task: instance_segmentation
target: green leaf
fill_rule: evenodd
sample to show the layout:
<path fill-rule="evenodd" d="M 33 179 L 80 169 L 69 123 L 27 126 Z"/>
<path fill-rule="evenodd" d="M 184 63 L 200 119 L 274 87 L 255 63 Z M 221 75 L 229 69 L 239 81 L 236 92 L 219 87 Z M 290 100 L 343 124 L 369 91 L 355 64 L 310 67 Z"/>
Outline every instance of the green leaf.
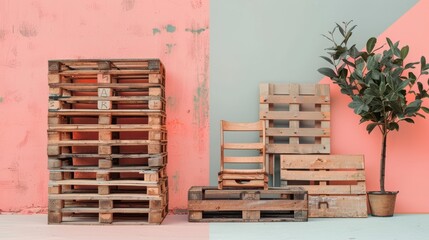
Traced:
<path fill-rule="evenodd" d="M 388 127 L 389 130 L 395 130 L 399 131 L 399 124 L 395 122 L 390 122 L 387 127 Z"/>
<path fill-rule="evenodd" d="M 414 69 L 415 67 L 413 66 L 420 63 L 418 62 L 412 62 L 410 63 L 409 63 L 405 65 L 405 69 L 409 69 L 410 68 Z"/>
<path fill-rule="evenodd" d="M 388 38 L 386 38 L 386 42 L 387 41 L 390 48 L 393 49 L 394 47 L 392 41 Z"/>
<path fill-rule="evenodd" d="M 367 129 L 368 133 L 371 133 L 373 130 L 378 124 L 379 123 L 371 123 L 366 126 L 366 131 Z"/>
<path fill-rule="evenodd" d="M 425 107 L 421 107 L 421 108 L 425 113 L 429 113 L 429 108 Z"/>
<path fill-rule="evenodd" d="M 402 119 L 409 123 L 415 123 L 413 119 L 409 118 L 404 118 L 406 119 Z"/>
<path fill-rule="evenodd" d="M 342 36 L 345 37 L 345 33 L 343 28 L 337 23 L 336 24 Z"/>
<path fill-rule="evenodd" d="M 421 72 L 425 71 L 424 70 L 425 65 L 426 67 L 426 60 L 424 56 L 422 56 L 420 61 L 421 67 Z"/>
<path fill-rule="evenodd" d="M 422 100 L 418 99 L 409 104 L 405 107 L 404 114 L 408 116 L 411 116 L 416 113 L 420 109 L 422 102 Z"/>
<path fill-rule="evenodd" d="M 333 65 L 334 65 L 333 61 L 329 58 L 325 56 L 320 56 L 320 57 L 328 62 Z"/>
<path fill-rule="evenodd" d="M 381 81 L 379 85 L 379 90 L 381 95 L 383 95 L 386 90 L 386 86 L 385 81 Z"/>
<path fill-rule="evenodd" d="M 320 73 L 331 78 L 337 77 L 336 73 L 330 68 L 319 68 L 318 71 Z"/>
<path fill-rule="evenodd" d="M 368 70 L 372 70 L 376 68 L 377 68 L 378 63 L 375 58 L 374 56 L 369 56 L 367 60 L 367 68 Z"/>
<path fill-rule="evenodd" d="M 365 103 L 358 97 L 354 97 L 353 100 L 348 106 L 353 109 L 356 114 L 360 115 L 360 114 L 369 110 L 369 106 Z"/>
<path fill-rule="evenodd" d="M 354 59 L 358 58 L 361 54 L 357 48 L 356 48 L 354 44 L 351 48 L 350 46 L 349 53 L 349 55 Z"/>
<path fill-rule="evenodd" d="M 425 119 L 426 117 L 423 115 L 419 113 L 417 113 L 415 114 Z"/>
<path fill-rule="evenodd" d="M 411 81 L 407 79 L 407 80 L 402 81 L 399 85 L 397 90 L 401 90 L 407 87 L 410 82 Z"/>
<path fill-rule="evenodd" d="M 354 68 L 356 68 L 356 65 L 352 62 L 348 61 L 347 59 L 343 59 L 344 62 L 348 65 Z"/>
<path fill-rule="evenodd" d="M 368 53 L 371 53 L 374 48 L 377 41 L 378 40 L 374 37 L 372 37 L 367 41 L 366 46 L 366 48 Z"/>
<path fill-rule="evenodd" d="M 423 91 L 423 84 L 421 82 L 417 82 L 418 88 L 420 93 L 421 92 Z"/>
<path fill-rule="evenodd" d="M 409 50 L 409 46 L 407 45 L 408 46 L 404 46 L 401 50 L 401 54 L 400 52 L 401 58 L 401 59 L 405 59 L 407 57 Z"/>

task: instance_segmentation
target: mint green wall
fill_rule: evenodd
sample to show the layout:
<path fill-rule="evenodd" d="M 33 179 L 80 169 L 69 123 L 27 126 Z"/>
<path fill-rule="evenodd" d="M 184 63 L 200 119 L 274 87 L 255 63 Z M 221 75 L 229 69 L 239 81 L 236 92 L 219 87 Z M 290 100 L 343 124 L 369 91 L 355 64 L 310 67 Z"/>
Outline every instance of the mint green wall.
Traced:
<path fill-rule="evenodd" d="M 418 0 L 363 0 L 359 1 L 345 0 L 295 0 L 291 1 L 281 0 L 212 0 L 210 8 L 210 147 L 210 185 L 217 185 L 217 173 L 219 169 L 219 151 L 220 120 L 239 121 L 258 121 L 258 82 L 317 82 L 323 77 L 315 70 L 326 64 L 317 56 L 324 55 L 323 49 L 331 45 L 320 35 L 332 29 L 335 22 L 353 20 L 358 26 L 354 32 L 353 41 L 358 43 L 358 48 L 363 47 L 366 39 L 380 34 L 415 4 Z"/>

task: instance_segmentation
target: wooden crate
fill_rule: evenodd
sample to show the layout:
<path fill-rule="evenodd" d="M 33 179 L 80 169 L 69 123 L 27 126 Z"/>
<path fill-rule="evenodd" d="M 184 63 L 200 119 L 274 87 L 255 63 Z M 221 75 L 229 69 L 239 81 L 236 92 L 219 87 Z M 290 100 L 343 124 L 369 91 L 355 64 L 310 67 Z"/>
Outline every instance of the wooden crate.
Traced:
<path fill-rule="evenodd" d="M 297 186 L 303 188 L 308 191 L 309 197 L 309 217 L 367 217 L 367 208 L 365 178 L 364 157 L 361 155 L 281 155 L 281 178 L 283 187 L 290 186 Z"/>
<path fill-rule="evenodd" d="M 310 84 L 262 83 L 260 86 L 260 119 L 266 121 L 267 160 L 269 163 L 269 172 L 273 175 L 273 160 L 275 155 L 282 154 L 330 154 L 330 96 L 329 85 L 325 84 Z"/>
<path fill-rule="evenodd" d="M 220 190 L 215 187 L 193 187 L 189 188 L 188 197 L 189 222 L 264 222 L 293 221 L 298 222 L 307 221 L 307 215 L 308 205 L 307 192 L 301 188 L 294 187 L 282 188 L 271 188 L 267 190 Z"/>

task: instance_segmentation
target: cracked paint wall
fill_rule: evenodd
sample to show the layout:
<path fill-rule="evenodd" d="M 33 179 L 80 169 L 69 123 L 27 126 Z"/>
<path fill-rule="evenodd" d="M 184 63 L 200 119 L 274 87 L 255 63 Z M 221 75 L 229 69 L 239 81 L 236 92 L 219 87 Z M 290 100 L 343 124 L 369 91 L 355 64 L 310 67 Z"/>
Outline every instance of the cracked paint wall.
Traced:
<path fill-rule="evenodd" d="M 47 143 L 47 102 L 48 98 L 47 63 L 48 59 L 121 58 L 160 58 L 166 67 L 167 77 L 166 95 L 167 101 L 168 161 L 170 209 L 185 209 L 187 205 L 187 191 L 191 185 L 208 185 L 209 173 L 208 139 L 209 29 L 209 0 L 120 0 L 104 1 L 100 0 L 74 1 L 35 0 L 26 2 L 10 0 L 1 0 L 0 5 L 0 180 L 0 211 L 29 213 L 45 211 L 47 204 L 47 189 L 48 179 L 46 147 Z"/>

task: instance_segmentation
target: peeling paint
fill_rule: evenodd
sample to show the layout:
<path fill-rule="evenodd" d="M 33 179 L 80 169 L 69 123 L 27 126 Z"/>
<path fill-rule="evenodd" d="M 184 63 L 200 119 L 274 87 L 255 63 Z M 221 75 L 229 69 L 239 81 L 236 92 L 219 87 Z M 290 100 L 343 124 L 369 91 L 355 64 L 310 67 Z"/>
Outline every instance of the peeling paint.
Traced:
<path fill-rule="evenodd" d="M 19 27 L 19 31 L 22 36 L 27 37 L 33 37 L 37 36 L 38 32 L 34 25 L 32 25 L 26 22 L 23 22 Z"/>
<path fill-rule="evenodd" d="M 202 1 L 200 0 L 193 0 L 191 3 L 191 4 L 194 9 L 198 9 L 202 7 Z"/>
<path fill-rule="evenodd" d="M 176 98 L 172 96 L 169 96 L 167 99 L 167 105 L 168 107 L 173 108 L 175 106 L 176 102 Z"/>
<path fill-rule="evenodd" d="M 167 49 L 168 50 L 164 53 L 169 54 L 171 53 L 174 46 L 176 46 L 176 44 L 166 44 Z"/>
<path fill-rule="evenodd" d="M 172 33 L 176 31 L 176 27 L 174 25 L 168 24 L 169 25 L 165 26 L 165 30 L 170 33 Z"/>
<path fill-rule="evenodd" d="M 198 83 L 198 86 L 196 90 L 196 94 L 195 94 L 193 99 L 194 103 L 194 109 L 195 119 L 198 125 L 200 125 L 205 122 L 208 117 L 208 95 L 209 91 L 208 86 L 208 79 L 206 74 L 202 74 L 204 75 L 202 76 L 203 80 L 202 81 Z"/>
<path fill-rule="evenodd" d="M 200 34 L 206 30 L 208 29 L 206 28 L 200 28 L 196 29 L 190 28 L 186 28 L 185 31 L 190 32 L 194 34 Z"/>
<path fill-rule="evenodd" d="M 179 191 L 179 173 L 177 170 L 172 177 L 173 181 L 173 191 L 176 193 L 180 192 Z"/>
<path fill-rule="evenodd" d="M 121 4 L 123 9 L 123 10 L 128 11 L 132 10 L 134 8 L 135 0 L 122 0 Z"/>
<path fill-rule="evenodd" d="M 161 32 L 159 28 L 153 28 L 152 31 L 153 35 L 160 34 Z"/>

